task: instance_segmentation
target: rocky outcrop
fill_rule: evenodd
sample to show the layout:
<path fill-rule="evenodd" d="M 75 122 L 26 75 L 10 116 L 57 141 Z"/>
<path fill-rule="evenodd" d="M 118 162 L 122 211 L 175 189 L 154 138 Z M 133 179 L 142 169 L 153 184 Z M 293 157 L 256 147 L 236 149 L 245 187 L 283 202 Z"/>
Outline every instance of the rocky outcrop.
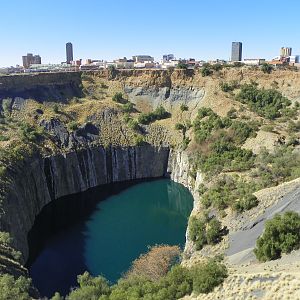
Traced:
<path fill-rule="evenodd" d="M 143 145 L 145 146 L 121 148 L 123 147 L 110 147 L 106 149 L 102 147 L 91 148 L 73 152 L 63 155 L 57 155 L 45 158 L 40 156 L 29 158 L 25 161 L 16 165 L 10 175 L 11 179 L 8 192 L 4 198 L 2 206 L 5 213 L 1 215 L 0 224 L 0 231 L 8 231 L 14 239 L 14 246 L 22 252 L 24 263 L 28 257 L 28 252 L 27 235 L 34 223 L 36 217 L 45 205 L 60 197 L 84 191 L 90 188 L 110 183 L 138 179 L 160 177 L 164 176 L 167 172 L 167 168 L 169 153 L 168 147 L 156 147 L 149 145 Z"/>
<path fill-rule="evenodd" d="M 138 105 L 141 104 L 147 105 L 153 109 L 160 105 L 162 105 L 171 109 L 177 105 L 186 104 L 190 106 L 188 107 L 194 108 L 199 105 L 204 96 L 204 89 L 200 88 L 184 86 L 177 87 L 175 86 L 155 87 L 157 86 L 145 87 L 137 87 L 126 85 L 124 88 L 125 93 L 127 94 L 130 101 Z"/>

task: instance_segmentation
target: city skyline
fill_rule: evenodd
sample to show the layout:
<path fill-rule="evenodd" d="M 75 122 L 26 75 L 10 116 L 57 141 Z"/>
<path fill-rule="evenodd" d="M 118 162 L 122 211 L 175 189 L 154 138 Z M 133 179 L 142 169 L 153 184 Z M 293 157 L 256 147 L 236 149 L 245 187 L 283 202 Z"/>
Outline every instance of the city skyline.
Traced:
<path fill-rule="evenodd" d="M 179 58 L 193 58 L 206 60 L 221 59 L 229 60 L 231 53 L 231 41 L 239 41 L 243 42 L 243 58 L 263 58 L 270 59 L 275 56 L 279 55 L 278 50 L 282 47 L 293 47 L 293 54 L 300 54 L 300 42 L 297 38 L 296 22 L 300 4 L 293 1 L 287 1 L 286 5 L 289 9 L 286 15 L 276 7 L 277 1 L 244 1 L 230 0 L 225 3 L 216 0 L 209 3 L 200 3 L 194 0 L 185 2 L 185 10 L 171 1 L 150 0 L 148 9 L 139 10 L 138 0 L 127 0 L 120 4 L 105 0 L 100 2 L 93 0 L 87 0 L 82 7 L 82 1 L 75 0 L 70 7 L 70 1 L 44 0 L 42 7 L 37 0 L 31 0 L 31 5 L 19 0 L 14 0 L 2 4 L 3 19 L 0 21 L 5 28 L 2 38 L 4 42 L 0 50 L 0 66 L 8 66 L 22 64 L 21 58 L 24 53 L 38 53 L 45 63 L 59 63 L 65 60 L 65 43 L 71 41 L 74 47 L 74 59 L 85 58 L 112 60 L 124 56 L 130 57 L 139 54 L 149 54 L 157 60 L 162 58 L 162 54 L 173 53 Z M 249 9 L 253 12 L 244 14 L 245 9 Z M 12 11 L 15 15 L 12 22 L 11 15 Z M 24 33 L 31 32 L 30 36 Z"/>

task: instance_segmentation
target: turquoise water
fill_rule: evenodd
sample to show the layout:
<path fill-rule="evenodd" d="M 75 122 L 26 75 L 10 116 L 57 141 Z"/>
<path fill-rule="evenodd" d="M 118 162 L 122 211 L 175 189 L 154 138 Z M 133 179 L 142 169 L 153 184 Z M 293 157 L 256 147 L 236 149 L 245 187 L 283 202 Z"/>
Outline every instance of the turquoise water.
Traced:
<path fill-rule="evenodd" d="M 129 267 L 132 261 L 142 253 L 146 252 L 148 247 L 157 244 L 184 245 L 188 217 L 192 208 L 193 198 L 189 191 L 184 187 L 167 179 L 161 179 L 137 184 L 127 188 L 115 195 L 109 197 L 97 204 L 96 208 L 90 216 L 79 224 L 58 234 L 47 242 L 45 247 L 30 268 L 30 273 L 36 286 L 43 296 L 51 296 L 55 291 L 59 291 L 63 294 L 67 293 L 70 287 L 75 285 L 77 275 L 87 270 L 93 275 L 102 275 L 112 282 L 116 282 Z"/>

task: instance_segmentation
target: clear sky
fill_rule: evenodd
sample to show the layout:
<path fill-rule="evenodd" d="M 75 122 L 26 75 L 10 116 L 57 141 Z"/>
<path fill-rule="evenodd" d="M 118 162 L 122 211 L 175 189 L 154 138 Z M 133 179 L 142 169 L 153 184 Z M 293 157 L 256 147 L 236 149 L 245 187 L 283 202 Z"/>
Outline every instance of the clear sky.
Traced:
<path fill-rule="evenodd" d="M 299 16 L 300 12 L 300 0 L 206 0 L 147 0 L 34 0 L 1 0 L 1 12 L 0 23 L 1 27 L 0 66 L 6 66 L 21 64 L 21 56 L 29 52 L 41 55 L 43 63 L 53 63 L 65 61 L 65 43 L 69 41 L 73 43 L 75 58 L 111 59 L 125 56 L 130 57 L 136 54 L 149 54 L 158 59 L 164 54 L 174 53 L 177 58 L 213 59 L 217 58 L 230 59 L 231 41 L 242 41 L 244 50 L 242 55 L 246 58 L 271 58 L 279 54 L 280 46 L 293 46 L 293 54 L 300 54 Z"/>

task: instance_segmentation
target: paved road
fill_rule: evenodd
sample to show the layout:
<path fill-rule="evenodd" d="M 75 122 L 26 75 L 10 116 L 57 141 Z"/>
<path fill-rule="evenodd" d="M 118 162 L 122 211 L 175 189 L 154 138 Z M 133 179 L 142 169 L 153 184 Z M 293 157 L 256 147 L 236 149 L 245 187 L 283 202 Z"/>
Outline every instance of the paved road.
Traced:
<path fill-rule="evenodd" d="M 300 213 L 300 187 L 295 190 L 291 192 L 286 194 L 276 205 L 270 207 L 259 217 L 254 221 L 249 222 L 243 229 L 237 232 L 233 233 L 229 235 L 229 241 L 230 245 L 226 253 L 227 256 L 232 256 L 231 262 L 235 263 L 241 263 L 246 262 L 253 258 L 253 254 L 252 249 L 255 247 L 257 238 L 262 234 L 264 227 L 265 221 L 272 218 L 276 213 L 281 213 L 287 211 L 295 211 Z"/>

